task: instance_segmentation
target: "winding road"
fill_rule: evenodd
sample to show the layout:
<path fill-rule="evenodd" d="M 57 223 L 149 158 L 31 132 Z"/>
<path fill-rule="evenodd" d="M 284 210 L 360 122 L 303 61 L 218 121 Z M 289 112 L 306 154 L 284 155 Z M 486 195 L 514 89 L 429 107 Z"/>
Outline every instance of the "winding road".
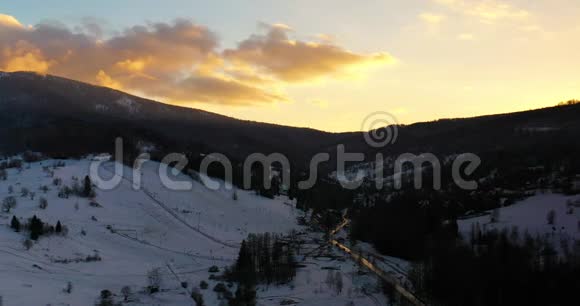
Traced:
<path fill-rule="evenodd" d="M 367 259 L 358 253 L 355 252 L 345 245 L 332 238 L 335 234 L 341 230 L 351 222 L 345 218 L 331 233 L 330 243 L 351 256 L 352 259 L 360 263 L 384 281 L 392 285 L 395 290 L 403 297 L 411 303 L 416 306 L 426 306 L 426 304 L 424 303 L 411 292 L 401 285 L 399 281 L 380 268 L 376 266 Z"/>

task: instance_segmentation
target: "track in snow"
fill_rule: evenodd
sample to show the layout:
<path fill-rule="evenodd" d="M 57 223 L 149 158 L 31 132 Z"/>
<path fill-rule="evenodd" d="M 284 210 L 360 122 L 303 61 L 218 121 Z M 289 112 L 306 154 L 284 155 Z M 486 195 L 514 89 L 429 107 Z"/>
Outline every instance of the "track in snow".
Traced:
<path fill-rule="evenodd" d="M 150 192 L 145 188 L 141 187 L 140 191 L 142 192 L 156 204 L 164 210 L 180 223 L 197 233 L 212 241 L 227 247 L 236 249 L 240 247 L 240 245 L 226 242 L 199 229 L 193 226 L 179 216 L 164 203 L 158 199 Z M 133 182 L 129 179 L 123 176 L 118 174 L 111 170 L 105 167 L 102 168 L 116 176 L 120 176 L 124 180 L 132 186 Z"/>

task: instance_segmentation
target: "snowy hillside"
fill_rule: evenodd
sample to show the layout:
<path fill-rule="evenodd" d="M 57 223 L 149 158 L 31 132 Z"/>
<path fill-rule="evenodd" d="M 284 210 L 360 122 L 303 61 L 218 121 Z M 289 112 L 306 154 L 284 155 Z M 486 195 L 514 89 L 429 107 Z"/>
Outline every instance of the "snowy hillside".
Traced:
<path fill-rule="evenodd" d="M 501 230 L 506 229 L 510 232 L 515 226 L 519 231 L 521 235 L 527 231 L 533 237 L 538 236 L 552 242 L 556 248 L 559 248 L 560 241 L 567 240 L 571 242 L 580 241 L 580 208 L 578 207 L 580 202 L 580 196 L 567 196 L 559 194 L 541 194 L 530 197 L 513 205 L 498 209 L 498 218 L 497 222 L 491 222 L 491 217 L 494 213 L 490 211 L 488 215 L 458 221 L 459 230 L 465 237 L 469 237 L 473 224 L 479 223 L 483 231 L 496 229 Z M 548 216 L 552 210 L 553 222 L 549 222 Z"/>
<path fill-rule="evenodd" d="M 0 212 L 0 293 L 5 305 L 93 305 L 103 289 L 111 290 L 116 301 L 122 301 L 121 288 L 128 285 L 133 293 L 127 305 L 192 305 L 191 290 L 203 280 L 209 282 L 209 289 L 202 292 L 207 305 L 218 305 L 217 295 L 211 290 L 216 283 L 209 280 L 208 268 L 215 265 L 222 269 L 233 264 L 237 256 L 239 243 L 250 233 L 271 232 L 286 233 L 293 229 L 303 231 L 296 223 L 297 212 L 286 198 L 271 200 L 255 196 L 252 192 L 238 191 L 236 201 L 231 190 L 213 191 L 183 175 L 179 175 L 179 179 L 193 182 L 193 190 L 180 192 L 168 190 L 161 185 L 158 173 L 159 164 L 150 161 L 143 165 L 142 190 L 132 190 L 130 169 L 125 168 L 125 178 L 115 190 L 97 190 L 93 200 L 72 195 L 68 198 L 58 197 L 59 189 L 82 181 L 88 172 L 90 159 L 61 161 L 50 160 L 24 165 L 21 170 L 7 169 L 7 181 L 0 180 L 0 198 L 14 197 L 18 204 L 8 212 Z M 355 264 L 337 254 L 331 258 L 304 258 L 303 267 L 291 286 L 258 288 L 259 305 L 278 305 L 284 301 L 299 302 L 303 305 L 339 305 L 354 301 L 359 305 L 385 304 L 382 297 L 374 297 L 367 288 L 374 286 L 374 277 L 359 275 Z M 22 224 L 35 215 L 47 224 L 55 225 L 59 220 L 68 230 L 67 235 L 47 235 L 27 246 L 28 231 L 16 232 L 10 228 L 12 217 L 16 216 Z M 153 295 L 144 294 L 148 271 L 159 268 L 163 283 L 161 292 Z M 326 281 L 329 265 L 344 278 L 344 291 L 338 293 L 327 286 Z M 104 163 L 101 173 L 111 175 L 114 163 Z M 38 203 L 44 197 L 48 204 L 44 210 Z M 69 282 L 73 286 L 69 293 L 65 292 Z M 188 282 L 187 289 L 181 286 L 181 282 Z"/>

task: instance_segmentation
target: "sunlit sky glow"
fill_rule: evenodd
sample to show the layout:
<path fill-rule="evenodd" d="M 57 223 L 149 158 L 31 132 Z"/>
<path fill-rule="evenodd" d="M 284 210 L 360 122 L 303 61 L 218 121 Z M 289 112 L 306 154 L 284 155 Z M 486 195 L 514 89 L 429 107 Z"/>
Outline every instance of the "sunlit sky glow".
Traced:
<path fill-rule="evenodd" d="M 555 105 L 560 101 L 580 97 L 580 7 L 577 0 L 362 0 L 279 0 L 221 1 L 166 0 L 36 1 L 0 1 L 0 71 L 30 70 L 58 75 L 115 88 L 162 101 L 211 111 L 243 119 L 337 131 L 359 130 L 364 116 L 375 111 L 386 111 L 393 114 L 403 123 L 516 111 Z"/>

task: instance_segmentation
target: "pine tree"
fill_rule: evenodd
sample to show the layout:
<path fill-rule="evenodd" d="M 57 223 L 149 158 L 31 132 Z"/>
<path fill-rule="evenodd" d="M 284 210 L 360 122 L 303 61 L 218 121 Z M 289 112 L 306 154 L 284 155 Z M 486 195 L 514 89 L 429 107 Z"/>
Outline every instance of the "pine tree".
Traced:
<path fill-rule="evenodd" d="M 61 221 L 57 221 L 56 227 L 55 228 L 55 232 L 57 233 L 61 233 L 62 231 L 62 226 L 60 222 Z"/>
<path fill-rule="evenodd" d="M 43 222 L 38 218 L 37 218 L 35 214 L 30 220 L 29 225 L 30 235 L 30 239 L 33 240 L 38 240 L 39 236 L 43 234 Z"/>
<path fill-rule="evenodd" d="M 236 291 L 235 296 L 231 301 L 230 304 L 232 306 L 252 306 L 256 305 L 256 292 L 254 286 L 240 285 Z"/>
<path fill-rule="evenodd" d="M 283 278 L 282 273 L 283 275 L 282 268 L 282 264 L 283 248 L 282 244 L 278 241 L 278 237 L 275 237 L 273 243 L 272 255 L 273 277 L 275 282 L 277 283 L 281 283 Z"/>
<path fill-rule="evenodd" d="M 83 196 L 86 197 L 91 197 L 93 193 L 92 187 L 92 183 L 89 176 L 85 176 L 83 190 Z"/>
<path fill-rule="evenodd" d="M 335 274 L 334 279 L 335 288 L 337 295 L 340 295 L 343 289 L 343 280 L 342 275 L 341 273 L 337 271 Z"/>
<path fill-rule="evenodd" d="M 236 264 L 235 269 L 236 278 L 243 284 L 252 284 L 255 280 L 255 271 L 253 262 L 251 254 L 247 244 L 245 240 L 243 240 L 241 245 L 238 257 Z"/>
<path fill-rule="evenodd" d="M 12 228 L 15 232 L 19 232 L 20 230 L 20 223 L 18 219 L 14 216 L 13 217 L 11 221 L 11 230 Z"/>
<path fill-rule="evenodd" d="M 96 304 L 99 306 L 111 306 L 114 304 L 112 294 L 109 290 L 102 290 L 100 296 L 100 301 Z"/>

